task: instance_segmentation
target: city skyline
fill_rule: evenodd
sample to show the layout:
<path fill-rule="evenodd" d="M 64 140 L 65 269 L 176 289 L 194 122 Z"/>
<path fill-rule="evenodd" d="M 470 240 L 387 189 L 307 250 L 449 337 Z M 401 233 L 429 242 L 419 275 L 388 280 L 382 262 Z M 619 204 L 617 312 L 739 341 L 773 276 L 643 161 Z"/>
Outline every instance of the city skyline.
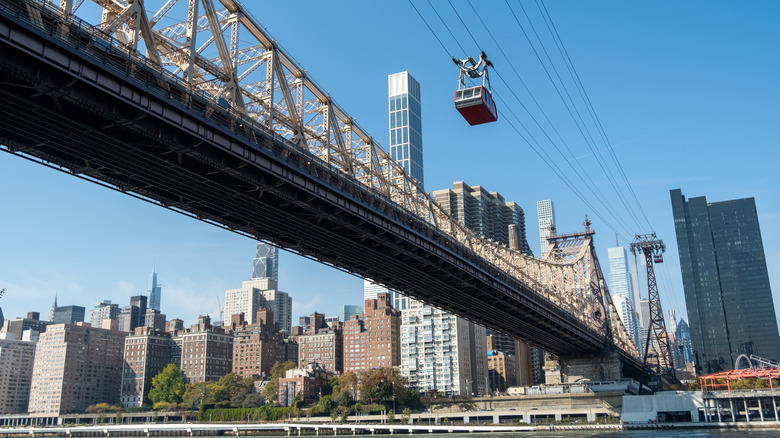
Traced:
<path fill-rule="evenodd" d="M 769 123 L 777 118 L 778 87 L 770 72 L 777 70 L 777 59 L 762 54 L 774 52 L 770 43 L 778 33 L 767 17 L 776 16 L 777 5 L 757 2 L 750 10 L 708 7 L 708 20 L 696 20 L 704 3 L 656 5 L 637 19 L 637 6 L 614 3 L 590 6 L 567 3 L 548 7 L 618 154 L 650 219 L 653 230 L 636 227 L 635 233 L 655 231 L 667 244 L 666 262 L 659 271 L 663 309 L 675 309 L 686 319 L 668 190 L 680 186 L 688 193 L 705 193 L 712 199 L 756 198 L 773 289 L 778 292 L 780 201 L 770 161 L 754 157 L 771 156 L 777 132 Z M 5 176 L 0 192 L 5 207 L 0 234 L 6 249 L 0 256 L 0 288 L 8 289 L 0 304 L 7 319 L 25 315 L 30 310 L 46 315 L 54 292 L 65 302 L 88 307 L 107 298 L 121 305 L 144 290 L 149 264 L 154 262 L 166 286 L 161 312 L 191 322 L 200 314 L 218 315 L 218 297 L 244 280 L 256 242 L 6 154 L 0 154 L 0 173 Z M 555 199 L 558 232 L 579 231 L 585 214 L 591 214 L 599 256 L 606 259 L 606 247 L 614 245 L 614 232 L 567 189 L 506 124 L 501 102 L 499 123 L 469 128 L 451 105 L 457 72 L 410 6 L 376 5 L 380 13 L 357 3 L 348 17 L 381 15 L 384 19 L 334 26 L 335 37 L 350 38 L 369 59 L 359 77 L 332 67 L 331 58 L 307 45 L 306 38 L 282 25 L 288 5 L 274 5 L 251 11 L 332 95 L 383 145 L 391 145 L 386 136 L 385 77 L 392 71 L 411 70 L 421 84 L 426 122 L 426 186 L 431 190 L 445 189 L 458 180 L 478 182 L 516 201 L 528 213 L 539 199 Z M 294 300 L 293 317 L 317 311 L 334 316 L 341 305 L 361 303 L 362 280 L 284 251 L 280 253 L 280 282 Z M 380 35 L 388 28 L 385 18 L 401 16 L 410 30 L 392 43 Z M 339 20 L 325 5 L 312 4 L 302 10 L 303 20 L 318 16 Z M 648 167 L 647 150 L 661 157 L 675 157 L 655 164 L 652 172 L 643 173 Z M 510 100 L 510 94 L 494 77 L 494 94 Z M 723 184 L 721 174 L 736 171 L 741 176 Z M 739 147 L 741 154 L 710 154 Z M 568 138 L 574 128 L 561 125 L 561 134 Z M 727 37 L 720 34 L 724 25 L 736 31 Z M 527 230 L 539 229 L 536 225 L 529 214 Z M 495 63 L 500 53 L 485 47 Z M 589 155 L 587 148 L 577 149 L 576 157 Z M 498 38 L 510 30 L 496 27 Z M 505 61 L 500 72 L 512 73 Z M 665 25 L 663 35 L 651 31 Z M 691 52 L 697 54 L 695 64 L 689 61 Z M 557 109 L 549 114 L 558 122 Z"/>

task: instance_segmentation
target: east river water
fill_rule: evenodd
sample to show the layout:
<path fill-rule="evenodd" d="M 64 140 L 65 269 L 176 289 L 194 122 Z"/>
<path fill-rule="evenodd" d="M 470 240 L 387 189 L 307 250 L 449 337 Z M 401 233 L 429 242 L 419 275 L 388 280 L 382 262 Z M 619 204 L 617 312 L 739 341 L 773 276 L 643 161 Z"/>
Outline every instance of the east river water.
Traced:
<path fill-rule="evenodd" d="M 405 434 L 387 435 L 380 435 L 385 437 L 402 436 L 407 436 L 411 438 L 429 437 L 454 438 L 593 438 L 597 437 L 632 438 L 734 438 L 738 437 L 759 438 L 780 438 L 780 429 L 762 430 L 729 429 L 725 430 L 702 429 L 698 430 L 687 429 L 665 429 L 618 431 L 571 431 L 500 433 L 456 433 L 438 434 L 417 433 L 410 435 Z M 287 434 L 260 434 L 259 437 L 287 437 Z M 218 437 L 198 437 L 201 438 L 226 438 L 223 436 Z M 349 435 L 338 435 L 343 438 Z M 356 435 L 366 437 L 371 435 Z M 331 435 L 320 435 L 326 437 Z M 182 438 L 179 436 L 171 438 Z"/>

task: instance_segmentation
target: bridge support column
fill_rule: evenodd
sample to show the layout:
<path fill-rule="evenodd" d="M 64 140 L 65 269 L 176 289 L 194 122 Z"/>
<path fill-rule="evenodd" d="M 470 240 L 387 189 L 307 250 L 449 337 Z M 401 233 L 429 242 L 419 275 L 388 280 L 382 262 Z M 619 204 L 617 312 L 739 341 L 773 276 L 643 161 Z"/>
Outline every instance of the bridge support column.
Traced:
<path fill-rule="evenodd" d="M 547 384 L 573 383 L 586 380 L 595 381 L 601 381 L 618 380 L 622 378 L 622 364 L 618 352 L 609 352 L 609 353 L 579 356 L 568 356 L 555 358 L 553 355 L 545 359 L 545 376 Z"/>

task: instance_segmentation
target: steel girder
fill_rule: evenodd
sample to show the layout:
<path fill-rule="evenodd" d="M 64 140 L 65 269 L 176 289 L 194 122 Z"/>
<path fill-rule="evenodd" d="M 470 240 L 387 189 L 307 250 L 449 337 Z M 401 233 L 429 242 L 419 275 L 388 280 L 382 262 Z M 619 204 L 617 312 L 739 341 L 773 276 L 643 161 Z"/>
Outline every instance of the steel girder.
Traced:
<path fill-rule="evenodd" d="M 137 132 L 137 145 L 128 145 L 122 155 L 109 155 L 97 146 L 112 139 L 95 126 L 82 126 L 92 146 L 75 154 L 55 145 L 59 137 L 36 138 L 44 133 L 11 131 L 12 116 L 7 119 L 4 142 L 17 152 L 32 155 L 125 191 L 130 191 L 168 206 L 258 238 L 269 239 L 282 246 L 374 280 L 464 316 L 478 308 L 491 317 L 470 317 L 475 321 L 527 340 L 550 351 L 569 352 L 598 349 L 610 343 L 602 324 L 582 302 L 591 302 L 585 249 L 575 260 L 539 260 L 480 237 L 456 222 L 337 105 L 232 1 L 223 0 L 227 13 L 207 8 L 209 28 L 230 29 L 234 38 L 240 25 L 260 42 L 242 49 L 231 39 L 230 60 L 220 48 L 218 61 L 211 61 L 187 44 L 175 43 L 178 34 L 151 28 L 172 8 L 170 1 L 138 32 L 125 31 L 124 44 L 110 43 L 105 36 L 62 15 L 58 32 L 47 33 L 70 48 L 65 49 L 105 64 L 119 79 L 112 81 L 121 94 L 112 97 L 131 101 L 135 106 L 156 105 L 161 109 L 156 113 L 150 109 L 132 115 L 102 114 L 109 126 Z M 339 199 L 348 193 L 371 206 L 368 210 L 382 216 L 368 229 L 340 205 L 324 204 L 315 209 L 310 203 L 321 196 L 320 192 L 280 192 L 290 181 L 247 175 L 259 154 L 232 138 L 214 155 L 214 139 L 197 136 L 181 142 L 184 121 L 219 138 L 235 136 L 273 150 L 286 166 L 305 169 L 323 184 L 333 184 L 344 192 L 328 195 Z M 60 107 L 65 99 L 96 113 L 117 107 L 116 102 L 87 102 L 86 96 L 53 97 L 74 87 L 50 78 L 51 84 L 36 78 L 36 85 Z M 134 17 L 121 23 L 130 30 L 147 14 L 122 3 L 103 1 L 106 17 Z M 387 254 L 355 259 L 349 254 L 362 251 L 369 255 L 378 238 L 396 241 L 395 259 L 388 264 Z M 229 82 L 237 77 L 246 80 L 252 71 L 266 71 L 260 85 L 251 81 L 225 106 L 219 99 L 230 94 Z M 174 72 L 157 63 L 154 55 L 143 58 L 135 50 L 146 35 L 151 35 L 142 47 L 158 47 L 159 60 L 179 66 Z M 272 211 L 279 217 L 290 217 L 289 223 L 274 223 L 273 217 L 249 213 L 243 202 L 255 201 L 263 200 L 261 211 Z M 53 26 L 51 16 L 44 20 L 29 7 L 17 17 L 44 28 Z M 41 107 L 37 111 L 48 116 L 52 127 L 66 133 L 78 126 L 62 122 L 52 110 Z M 192 42 L 205 25 L 196 26 L 194 1 L 185 34 Z M 407 267 L 418 266 L 418 275 L 437 266 L 435 271 L 445 270 L 452 284 L 443 283 L 437 271 L 411 278 Z M 327 232 L 309 233 L 311 222 L 328 224 Z M 167 118 L 177 105 L 185 109 L 172 120 Z M 206 192 L 219 202 L 208 203 L 198 199 Z M 419 243 L 410 245 L 408 228 L 413 229 Z M 506 296 L 526 304 L 506 307 Z M 145 166 L 156 167 L 158 180 L 153 180 Z M 443 289 L 461 299 L 451 303 Z M 429 251 L 443 253 L 431 263 Z M 538 318 L 547 321 L 548 327 L 536 327 Z M 456 292 L 468 284 L 469 295 Z M 289 173 L 277 165 L 271 167 L 281 174 Z M 238 102 L 241 98 L 249 102 L 243 110 Z M 100 71 L 94 81 L 110 76 Z M 16 69 L 7 59 L 6 72 Z M 251 66 L 241 74 L 239 64 Z M 327 242 L 341 243 L 343 247 L 335 248 Z M 24 106 L 23 99 L 17 102 L 19 112 Z M 191 168 L 179 169 L 192 159 Z M 207 179 L 202 172 L 220 176 Z M 500 327 L 510 321 L 515 327 Z M 13 94 L 3 97 L 12 103 Z"/>

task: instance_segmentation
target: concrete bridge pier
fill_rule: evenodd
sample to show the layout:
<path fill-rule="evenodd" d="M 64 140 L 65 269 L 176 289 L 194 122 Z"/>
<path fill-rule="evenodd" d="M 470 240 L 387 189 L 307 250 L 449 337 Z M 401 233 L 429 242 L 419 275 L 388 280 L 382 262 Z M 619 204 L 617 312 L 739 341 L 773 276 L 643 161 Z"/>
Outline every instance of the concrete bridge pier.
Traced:
<path fill-rule="evenodd" d="M 545 360 L 545 384 L 574 383 L 584 381 L 605 381 L 623 379 L 621 358 L 617 351 L 600 354 L 574 355 L 562 356 L 546 355 Z"/>

